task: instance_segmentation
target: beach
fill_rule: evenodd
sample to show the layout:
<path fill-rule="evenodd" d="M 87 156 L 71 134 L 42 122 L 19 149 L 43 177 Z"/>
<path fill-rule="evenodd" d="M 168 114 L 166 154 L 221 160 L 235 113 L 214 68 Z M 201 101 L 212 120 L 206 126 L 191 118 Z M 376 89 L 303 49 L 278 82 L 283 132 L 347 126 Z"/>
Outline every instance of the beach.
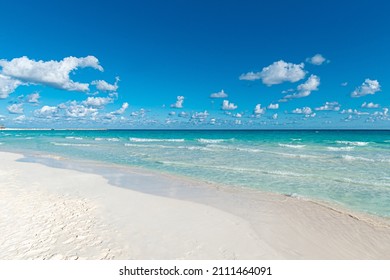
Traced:
<path fill-rule="evenodd" d="M 144 171 L 128 167 L 127 188 L 120 187 L 98 174 L 50 166 L 35 162 L 26 162 L 22 154 L 0 152 L 0 226 L 2 233 L 0 237 L 0 259 L 92 259 L 295 259 L 390 259 L 390 223 L 387 219 L 350 211 L 317 202 L 284 195 L 212 186 L 178 177 Z M 159 186 L 166 185 L 169 195 L 163 194 L 153 190 L 153 183 Z M 186 196 L 178 194 L 167 185 L 178 186 L 188 191 Z M 132 184 L 145 185 L 147 192 L 131 189 Z"/>

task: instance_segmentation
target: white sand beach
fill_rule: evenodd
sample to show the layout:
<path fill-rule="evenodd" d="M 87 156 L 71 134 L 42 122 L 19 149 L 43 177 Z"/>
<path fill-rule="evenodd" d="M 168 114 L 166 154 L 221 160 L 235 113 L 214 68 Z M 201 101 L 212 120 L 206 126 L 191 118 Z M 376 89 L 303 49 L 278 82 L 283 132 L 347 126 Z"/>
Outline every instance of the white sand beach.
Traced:
<path fill-rule="evenodd" d="M 281 195 L 208 187 L 208 199 L 179 199 L 148 194 L 111 185 L 103 176 L 78 171 L 49 167 L 43 164 L 17 161 L 24 156 L 0 151 L 0 259 L 200 259 L 390 259 L 390 224 L 388 220 L 371 217 L 361 214 L 352 214 L 313 202 Z M 164 178 L 164 182 L 171 180 L 175 184 L 181 184 L 182 178 Z M 147 180 L 144 184 L 150 184 L 151 180 Z M 183 181 L 183 188 L 188 183 Z"/>

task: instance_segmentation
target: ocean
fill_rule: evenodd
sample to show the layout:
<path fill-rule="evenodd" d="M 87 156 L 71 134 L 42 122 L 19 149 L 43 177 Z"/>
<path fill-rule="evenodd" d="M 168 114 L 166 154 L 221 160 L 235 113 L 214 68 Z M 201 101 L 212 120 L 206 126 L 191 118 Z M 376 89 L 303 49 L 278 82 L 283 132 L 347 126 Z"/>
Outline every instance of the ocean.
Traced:
<path fill-rule="evenodd" d="M 247 188 L 283 194 L 303 199 L 307 199 L 335 204 L 355 211 L 367 213 L 383 217 L 390 217 L 390 131 L 352 130 L 345 131 L 311 130 L 282 130 L 276 131 L 260 130 L 47 130 L 1 130 L 0 135 L 0 150 L 26 153 L 37 156 L 42 155 L 58 156 L 74 160 L 89 160 L 143 168 L 187 177 L 216 184 L 222 184 L 232 188 Z"/>

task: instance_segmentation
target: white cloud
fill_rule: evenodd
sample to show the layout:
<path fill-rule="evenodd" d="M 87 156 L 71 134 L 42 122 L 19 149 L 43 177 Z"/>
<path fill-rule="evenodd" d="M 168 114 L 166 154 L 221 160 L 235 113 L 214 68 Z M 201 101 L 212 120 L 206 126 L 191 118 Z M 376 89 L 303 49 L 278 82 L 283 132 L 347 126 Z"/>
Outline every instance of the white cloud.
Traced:
<path fill-rule="evenodd" d="M 39 103 L 40 94 L 36 92 L 37 93 L 33 93 L 29 95 L 28 94 L 26 101 L 29 103 Z"/>
<path fill-rule="evenodd" d="M 177 96 L 177 99 L 175 103 L 170 106 L 172 108 L 183 108 L 184 96 Z"/>
<path fill-rule="evenodd" d="M 341 86 L 345 87 L 346 86 L 348 85 L 348 82 L 344 82 L 340 84 L 342 85 Z"/>
<path fill-rule="evenodd" d="M 276 113 L 272 115 L 272 119 L 276 120 L 277 118 L 278 120 L 278 114 Z"/>
<path fill-rule="evenodd" d="M 34 115 L 37 117 L 44 118 L 51 118 L 58 113 L 58 108 L 54 106 L 48 106 L 46 105 L 41 108 L 34 111 Z"/>
<path fill-rule="evenodd" d="M 22 84 L 20 81 L 16 80 L 4 75 L 0 74 L 0 99 L 4 99 L 8 97 L 12 92 L 14 92 L 17 87 Z"/>
<path fill-rule="evenodd" d="M 202 121 L 206 119 L 209 115 L 210 114 L 206 111 L 202 112 L 194 112 L 196 113 L 192 114 L 191 119 L 195 119 L 202 120 Z"/>
<path fill-rule="evenodd" d="M 272 104 L 268 104 L 270 105 L 266 108 L 271 109 L 278 109 L 279 108 L 279 104 L 278 103 L 274 104 L 270 103 Z"/>
<path fill-rule="evenodd" d="M 124 114 L 126 110 L 129 106 L 130 105 L 126 102 L 122 104 L 121 108 L 120 108 L 117 110 L 110 113 L 111 114 L 116 115 L 120 115 Z"/>
<path fill-rule="evenodd" d="M 234 110 L 238 108 L 239 107 L 234 104 L 235 103 L 231 103 L 227 100 L 224 100 L 222 104 L 222 110 Z"/>
<path fill-rule="evenodd" d="M 7 107 L 8 112 L 11 114 L 23 114 L 24 109 L 23 108 L 23 104 L 21 103 L 19 104 L 13 104 Z"/>
<path fill-rule="evenodd" d="M 10 61 L 4 60 L 0 60 L 0 65 L 2 69 L 1 73 L 11 78 L 16 79 L 22 82 L 29 83 L 46 85 L 64 90 L 75 91 L 89 91 L 89 83 L 81 83 L 71 80 L 69 76 L 71 72 L 80 68 L 90 67 L 103 72 L 103 69 L 96 57 L 90 56 L 78 58 L 74 57 L 67 57 L 60 61 L 53 61 L 55 60 L 45 61 L 40 60 L 38 61 L 32 60 L 25 56 L 19 58 L 15 58 Z"/>
<path fill-rule="evenodd" d="M 359 111 L 355 109 L 345 109 L 340 112 L 342 114 L 346 114 L 361 115 L 370 115 L 368 114 L 370 113 L 366 112 Z"/>
<path fill-rule="evenodd" d="M 317 116 L 316 115 L 316 113 L 314 113 L 310 107 L 305 107 L 301 108 L 297 108 L 292 111 L 292 113 L 297 114 L 301 114 L 305 115 L 306 118 L 313 117 Z"/>
<path fill-rule="evenodd" d="M 97 108 L 101 108 L 108 104 L 113 102 L 113 99 L 109 97 L 88 97 L 84 102 L 83 100 L 82 104 L 88 106 Z"/>
<path fill-rule="evenodd" d="M 351 97 L 359 97 L 364 96 L 370 94 L 374 94 L 379 91 L 381 91 L 381 87 L 378 81 L 376 80 L 374 80 L 366 79 L 362 85 L 358 87 L 351 93 Z"/>
<path fill-rule="evenodd" d="M 321 54 L 317 54 L 312 57 L 306 59 L 307 62 L 312 64 L 315 65 L 320 65 L 324 63 L 325 62 L 329 62 L 329 60 L 326 60 Z"/>
<path fill-rule="evenodd" d="M 303 69 L 304 65 L 303 63 L 299 64 L 288 63 L 282 60 L 280 60 L 268 66 L 263 68 L 261 72 L 256 72 L 258 73 L 251 72 L 243 74 L 238 78 L 241 80 L 252 80 L 250 81 L 261 79 L 263 83 L 269 86 L 276 84 L 280 84 L 284 82 L 297 82 L 305 77 L 306 73 Z"/>
<path fill-rule="evenodd" d="M 380 106 L 379 104 L 375 104 L 372 102 L 369 103 L 365 102 L 360 106 L 363 108 L 379 108 Z"/>
<path fill-rule="evenodd" d="M 15 122 L 22 122 L 26 120 L 27 119 L 25 115 L 21 115 L 13 119 Z"/>
<path fill-rule="evenodd" d="M 252 81 L 261 79 L 261 72 L 247 72 L 249 73 L 242 74 L 239 76 L 239 80 L 245 80 Z"/>
<path fill-rule="evenodd" d="M 96 108 L 88 107 L 85 106 L 74 101 L 73 101 L 69 103 L 69 104 L 66 108 L 66 116 L 74 118 L 82 118 L 92 115 L 90 116 L 94 116 L 96 115 L 98 110 Z"/>
<path fill-rule="evenodd" d="M 212 93 L 210 96 L 210 98 L 226 98 L 229 96 L 224 92 L 223 88 L 221 91 L 216 93 Z"/>
<path fill-rule="evenodd" d="M 120 81 L 119 77 L 116 77 L 116 80 L 114 84 L 110 84 L 103 80 L 96 80 L 91 83 L 93 85 L 95 85 L 98 90 L 103 91 L 115 91 L 119 88 L 118 83 Z"/>
<path fill-rule="evenodd" d="M 339 111 L 341 106 L 338 102 L 326 102 L 323 106 L 315 108 L 315 110 L 320 111 Z"/>
<path fill-rule="evenodd" d="M 261 104 L 258 104 L 255 106 L 254 113 L 256 115 L 264 114 L 266 110 L 266 108 L 261 108 Z"/>
<path fill-rule="evenodd" d="M 298 85 L 297 89 L 297 93 L 287 95 L 283 98 L 285 99 L 300 98 L 309 96 L 310 95 L 312 91 L 317 91 L 320 84 L 320 79 L 319 77 L 315 75 L 311 75 L 307 80 L 305 83 Z"/>
<path fill-rule="evenodd" d="M 303 114 L 308 115 L 313 113 L 311 108 L 309 107 L 305 107 L 301 108 L 297 108 L 292 111 L 292 113 L 297 114 Z"/>

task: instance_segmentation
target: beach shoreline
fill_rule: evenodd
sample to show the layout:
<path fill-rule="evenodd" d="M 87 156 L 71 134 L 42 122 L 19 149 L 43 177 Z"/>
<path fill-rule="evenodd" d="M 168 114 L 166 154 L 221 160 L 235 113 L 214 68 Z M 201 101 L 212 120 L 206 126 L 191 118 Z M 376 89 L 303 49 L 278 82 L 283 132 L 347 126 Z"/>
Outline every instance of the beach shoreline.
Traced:
<path fill-rule="evenodd" d="M 311 201 L 275 194 L 234 190 L 228 188 L 210 187 L 201 182 L 193 181 L 193 185 L 179 177 L 160 175 L 154 172 L 142 172 L 129 168 L 128 185 L 137 185 L 126 189 L 114 186 L 113 177 L 108 179 L 100 175 L 61 168 L 56 168 L 37 163 L 23 161 L 23 155 L 0 151 L 2 208 L 7 209 L 1 216 L 1 225 L 6 231 L 0 241 L 1 254 L 0 259 L 197 259 L 390 259 L 390 226 L 388 220 L 349 212 Z M 140 192 L 140 188 L 148 184 L 152 186 L 145 192 Z M 164 189 L 164 194 L 158 193 L 157 189 Z"/>

